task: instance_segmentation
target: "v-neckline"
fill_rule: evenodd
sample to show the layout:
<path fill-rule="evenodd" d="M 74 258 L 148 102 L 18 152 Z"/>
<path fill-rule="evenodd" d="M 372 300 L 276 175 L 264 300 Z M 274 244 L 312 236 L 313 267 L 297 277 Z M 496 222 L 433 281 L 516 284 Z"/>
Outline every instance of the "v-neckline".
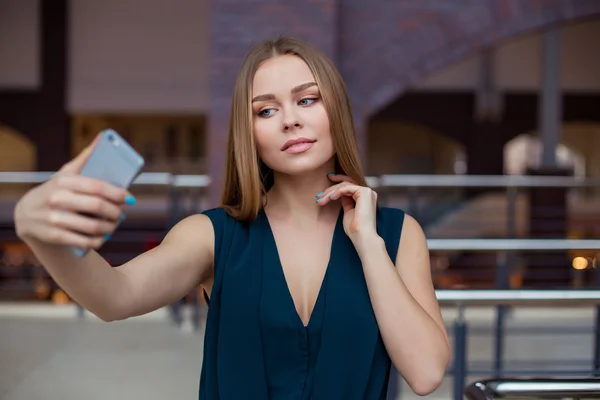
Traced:
<path fill-rule="evenodd" d="M 308 329 L 311 325 L 315 311 L 323 294 L 324 289 L 331 265 L 336 252 L 335 249 L 337 239 L 340 229 L 343 229 L 343 208 L 340 207 L 339 213 L 335 223 L 334 229 L 330 244 L 329 257 L 327 262 L 325 272 L 321 281 L 320 286 L 307 323 L 305 325 L 300 315 L 295 301 L 291 292 L 289 284 L 286 277 L 276 240 L 268 217 L 264 208 L 260 210 L 268 236 L 269 245 L 273 248 L 277 264 L 277 268 L 281 276 L 289 302 L 298 322 L 303 328 Z"/>

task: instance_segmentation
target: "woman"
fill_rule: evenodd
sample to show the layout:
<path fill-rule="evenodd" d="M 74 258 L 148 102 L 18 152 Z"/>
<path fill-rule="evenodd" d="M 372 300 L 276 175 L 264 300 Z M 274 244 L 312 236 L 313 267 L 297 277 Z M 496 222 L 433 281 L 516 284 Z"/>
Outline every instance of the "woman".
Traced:
<path fill-rule="evenodd" d="M 293 38 L 262 42 L 247 57 L 234 89 L 222 206 L 182 220 L 171 230 L 159 246 L 114 269 L 92 250 L 82 259 L 75 258 L 65 245 L 98 248 L 115 227 L 124 203 L 134 203 L 130 194 L 109 184 L 76 175 L 94 144 L 61 169 L 57 176 L 29 192 L 19 201 L 15 212 L 16 230 L 56 281 L 80 304 L 107 322 L 143 314 L 176 301 L 198 285 L 203 287 L 210 303 L 206 329 L 199 399 L 384 399 L 392 362 L 417 395 L 424 395 L 438 388 L 449 359 L 449 345 L 431 281 L 428 250 L 422 229 L 414 219 L 397 209 L 377 207 L 377 194 L 367 187 L 360 168 L 350 105 L 341 77 L 327 58 L 314 47 Z M 89 218 L 76 212 L 94 213 L 106 220 Z"/>

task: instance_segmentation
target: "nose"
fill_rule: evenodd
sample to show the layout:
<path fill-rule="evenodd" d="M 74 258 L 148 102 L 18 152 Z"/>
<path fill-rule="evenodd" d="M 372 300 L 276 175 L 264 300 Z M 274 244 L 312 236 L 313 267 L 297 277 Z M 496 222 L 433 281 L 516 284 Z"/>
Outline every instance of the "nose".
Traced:
<path fill-rule="evenodd" d="M 302 125 L 296 116 L 290 113 L 286 117 L 283 124 L 283 130 L 284 132 L 288 132 L 294 128 L 302 128 Z"/>
<path fill-rule="evenodd" d="M 302 125 L 298 122 L 293 122 L 295 123 L 284 123 L 283 131 L 288 132 L 292 127 L 296 128 L 300 128 L 301 126 Z"/>

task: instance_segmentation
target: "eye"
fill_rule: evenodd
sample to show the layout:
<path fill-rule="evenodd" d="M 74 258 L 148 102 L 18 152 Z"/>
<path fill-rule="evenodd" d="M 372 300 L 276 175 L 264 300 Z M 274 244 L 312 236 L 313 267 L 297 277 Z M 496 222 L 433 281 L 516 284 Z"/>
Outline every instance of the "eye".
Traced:
<path fill-rule="evenodd" d="M 275 111 L 275 109 L 271 108 L 267 108 L 269 109 L 264 109 L 258 112 L 257 115 L 260 117 L 269 117 L 273 115 Z"/>
<path fill-rule="evenodd" d="M 307 106 L 312 104 L 318 100 L 317 98 L 303 98 L 305 99 L 301 99 L 298 104 L 302 106 Z"/>

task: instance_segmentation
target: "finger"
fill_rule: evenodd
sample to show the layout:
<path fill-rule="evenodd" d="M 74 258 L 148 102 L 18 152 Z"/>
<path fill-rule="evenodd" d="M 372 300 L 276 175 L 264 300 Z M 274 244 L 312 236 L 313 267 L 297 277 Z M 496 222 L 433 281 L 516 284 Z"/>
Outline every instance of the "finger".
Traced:
<path fill-rule="evenodd" d="M 59 170 L 60 172 L 69 173 L 75 174 L 80 172 L 83 166 L 89 157 L 93 150 L 101 135 L 96 135 L 93 141 L 87 146 L 73 159 L 67 163 Z"/>
<path fill-rule="evenodd" d="M 344 197 L 351 198 L 353 203 L 355 202 L 369 189 L 361 186 L 347 183 L 341 186 L 336 190 L 328 196 L 328 201 L 332 201 L 337 200 Z"/>
<path fill-rule="evenodd" d="M 355 208 L 355 201 L 351 198 L 346 196 L 342 196 L 341 199 L 342 207 L 344 211 L 344 213 L 348 212 L 354 208 Z"/>
<path fill-rule="evenodd" d="M 352 178 L 349 177 L 349 176 L 341 174 L 327 174 L 328 178 L 334 182 L 353 182 Z"/>
<path fill-rule="evenodd" d="M 342 196 L 350 196 L 354 198 L 356 200 L 358 197 L 358 192 L 364 188 L 360 186 L 352 184 L 346 184 L 342 186 L 341 186 L 330 195 L 330 199 L 335 200 L 339 199 Z"/>
<path fill-rule="evenodd" d="M 121 216 L 121 208 L 117 205 L 101 197 L 77 193 L 66 190 L 58 190 L 52 194 L 48 200 L 48 206 L 53 209 L 57 209 L 90 214 L 101 218 L 105 218 L 111 221 L 115 221 Z"/>
<path fill-rule="evenodd" d="M 81 234 L 64 229 L 52 227 L 49 227 L 43 235 L 43 239 L 49 243 L 68 246 L 74 246 L 80 248 L 86 248 L 84 249 L 92 248 L 96 249 L 101 247 L 104 242 L 103 237 L 92 237 Z"/>
<path fill-rule="evenodd" d="M 350 184 L 345 182 L 344 183 L 336 185 L 330 188 L 331 190 L 326 191 L 321 197 L 317 199 L 317 203 L 320 205 L 325 205 L 334 200 L 336 200 L 340 197 L 335 194 L 339 192 L 343 193 L 343 189 L 347 186 L 352 184 Z"/>
<path fill-rule="evenodd" d="M 135 200 L 133 196 L 126 190 L 102 180 L 76 175 L 66 175 L 57 177 L 56 183 L 60 188 L 79 193 L 102 197 L 116 204 L 121 204 L 125 203 L 132 204 Z"/>
<path fill-rule="evenodd" d="M 348 183 L 343 182 L 342 183 L 334 185 L 329 187 L 324 191 L 316 195 L 316 199 L 317 203 L 319 203 L 332 194 L 336 190 L 343 185 Z"/>
<path fill-rule="evenodd" d="M 48 214 L 47 221 L 51 226 L 79 233 L 85 234 L 89 236 L 98 236 L 103 237 L 110 233 L 112 233 L 116 227 L 116 223 L 101 219 L 84 216 L 79 214 L 61 210 L 51 210 Z"/>

